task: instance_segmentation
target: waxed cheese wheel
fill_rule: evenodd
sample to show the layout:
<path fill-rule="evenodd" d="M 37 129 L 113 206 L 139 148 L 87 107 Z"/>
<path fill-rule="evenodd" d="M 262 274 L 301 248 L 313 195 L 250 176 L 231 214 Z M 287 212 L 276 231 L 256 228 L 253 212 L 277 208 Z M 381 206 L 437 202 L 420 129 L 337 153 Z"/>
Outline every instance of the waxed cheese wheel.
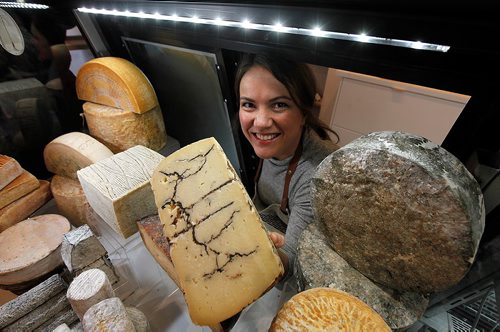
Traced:
<path fill-rule="evenodd" d="M 269 330 L 271 332 L 318 331 L 348 331 L 371 332 L 390 332 L 391 330 L 385 322 L 376 312 L 363 302 L 357 298 L 347 293 L 337 290 L 329 288 L 314 288 L 295 295 L 283 305 L 276 316 Z"/>
<path fill-rule="evenodd" d="M 478 184 L 460 161 L 444 149 L 422 137 L 400 132 L 375 132 L 359 138 L 328 156 L 318 167 L 312 181 L 312 203 L 315 219 L 325 224 L 333 248 L 352 266 L 373 281 L 397 290 L 427 293 L 443 290 L 457 284 L 469 269 L 474 259 L 484 227 L 485 213 L 482 193 Z"/>
<path fill-rule="evenodd" d="M 93 59 L 85 63 L 80 69 L 77 75 L 76 82 L 76 87 L 78 98 L 87 101 L 102 105 L 109 106 L 136 113 L 144 113 L 158 106 L 158 101 L 154 90 L 149 80 L 139 68 L 129 61 L 118 57 L 102 57 Z"/>
<path fill-rule="evenodd" d="M 46 167 L 49 171 L 55 174 L 71 178 L 77 180 L 76 172 L 81 169 L 90 165 L 100 160 L 113 156 L 113 152 L 104 145 L 89 135 L 79 132 L 71 132 L 58 137 L 47 144 L 44 150 L 44 159 Z"/>
<path fill-rule="evenodd" d="M 154 197 L 165 235 L 169 242 L 171 258 L 193 322 L 199 325 L 213 325 L 232 316 L 257 299 L 275 284 L 283 274 L 283 265 L 252 202 L 233 168 L 217 141 L 213 138 L 207 138 L 191 144 L 173 153 L 161 161 L 155 170 L 151 181 Z"/>
<path fill-rule="evenodd" d="M 121 152 L 130 148 L 136 145 L 141 145 L 156 151 L 161 150 L 166 144 L 167 137 L 162 113 L 160 108 L 156 107 L 150 111 L 143 114 L 139 114 L 117 108 L 86 102 L 83 106 L 85 117 L 89 130 L 90 135 L 100 141 L 115 153 Z"/>

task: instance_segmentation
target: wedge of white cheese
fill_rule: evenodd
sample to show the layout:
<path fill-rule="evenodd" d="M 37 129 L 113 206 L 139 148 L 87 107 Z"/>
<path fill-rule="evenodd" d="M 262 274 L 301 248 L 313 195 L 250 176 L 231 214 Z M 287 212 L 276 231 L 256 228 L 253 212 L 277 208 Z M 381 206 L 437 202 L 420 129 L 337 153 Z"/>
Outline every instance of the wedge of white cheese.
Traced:
<path fill-rule="evenodd" d="M 82 169 L 77 172 L 78 178 L 89 203 L 96 213 L 118 233 L 126 238 L 137 232 L 137 221 L 146 216 L 157 213 L 149 181 L 154 169 L 164 157 L 158 153 L 143 146 L 138 145 L 120 153 L 114 155 Z"/>
<path fill-rule="evenodd" d="M 258 298 L 275 284 L 283 273 L 283 266 L 275 248 L 267 233 L 253 204 L 221 147 L 214 138 L 208 138 L 189 145 L 175 152 L 163 160 L 155 170 L 151 182 L 156 204 L 166 237 L 169 241 L 171 258 L 193 322 L 199 325 L 213 325 L 234 315 Z"/>

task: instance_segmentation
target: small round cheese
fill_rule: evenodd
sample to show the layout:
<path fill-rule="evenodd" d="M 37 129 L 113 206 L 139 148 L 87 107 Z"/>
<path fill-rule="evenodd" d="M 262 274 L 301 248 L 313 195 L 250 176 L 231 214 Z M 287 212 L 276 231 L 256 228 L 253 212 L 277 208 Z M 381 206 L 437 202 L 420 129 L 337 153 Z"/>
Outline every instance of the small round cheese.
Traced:
<path fill-rule="evenodd" d="M 284 304 L 274 319 L 269 330 L 271 332 L 316 331 L 360 331 L 373 332 L 392 331 L 381 317 L 376 312 L 363 302 L 357 298 L 347 293 L 333 289 L 320 287 L 304 291 L 294 296 Z"/>

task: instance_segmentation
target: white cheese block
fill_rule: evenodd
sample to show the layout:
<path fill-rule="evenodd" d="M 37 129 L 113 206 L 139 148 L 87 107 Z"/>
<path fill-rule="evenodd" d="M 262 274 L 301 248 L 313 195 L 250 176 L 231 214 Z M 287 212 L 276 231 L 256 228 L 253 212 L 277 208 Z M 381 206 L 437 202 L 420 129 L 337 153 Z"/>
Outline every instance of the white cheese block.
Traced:
<path fill-rule="evenodd" d="M 90 332 L 118 331 L 125 332 L 134 332 L 136 331 L 132 321 L 128 316 L 126 309 L 124 305 L 119 298 L 115 297 L 106 299 L 96 304 L 89 308 L 82 319 L 83 331 Z"/>
<path fill-rule="evenodd" d="M 2 189 L 16 178 L 22 174 L 23 170 L 19 163 L 15 159 L 5 155 L 0 155 L 0 190 Z"/>
<path fill-rule="evenodd" d="M 78 171 L 77 174 L 88 201 L 97 214 L 118 233 L 126 238 L 137 232 L 137 221 L 146 216 L 156 213 L 153 195 L 149 181 L 155 168 L 164 157 L 160 154 L 143 146 L 135 146 L 125 151 L 91 165 Z"/>
<path fill-rule="evenodd" d="M 189 145 L 175 152 L 163 160 L 156 169 L 151 181 L 156 203 L 165 234 L 170 243 L 171 258 L 193 322 L 199 325 L 214 325 L 236 314 L 271 288 L 283 273 L 283 266 L 276 250 L 266 231 L 254 206 L 221 147 L 214 138 L 208 138 Z"/>
<path fill-rule="evenodd" d="M 385 322 L 373 309 L 357 298 L 347 293 L 337 290 L 329 288 L 313 288 L 293 296 L 290 300 L 285 303 L 276 316 L 269 330 L 271 332 L 308 331 L 331 331 L 390 332 L 391 330 Z"/>
<path fill-rule="evenodd" d="M 46 167 L 49 171 L 57 175 L 65 176 L 70 178 L 77 179 L 76 172 L 80 169 L 90 165 L 98 161 L 112 156 L 114 154 L 107 147 L 92 137 L 83 133 L 77 132 L 72 132 L 58 137 L 47 144 L 44 150 L 44 159 Z"/>
<path fill-rule="evenodd" d="M 76 86 L 77 94 L 79 99 L 103 105 L 119 108 L 130 112 L 139 113 L 144 113 L 158 106 L 158 101 L 154 90 L 148 79 L 140 69 L 132 63 L 124 59 L 115 57 L 101 57 L 86 62 L 80 69 L 77 75 L 76 82 Z"/>
<path fill-rule="evenodd" d="M 142 145 L 156 151 L 161 150 L 166 144 L 167 137 L 163 118 L 161 110 L 159 106 L 143 114 L 138 114 L 122 109 L 87 102 L 83 104 L 83 109 L 90 134 L 105 145 L 115 153 L 121 152 L 136 145 Z"/>
<path fill-rule="evenodd" d="M 103 300 L 114 297 L 115 294 L 105 273 L 99 269 L 91 269 L 85 271 L 76 277 L 71 283 L 68 288 L 66 295 L 71 306 L 80 319 L 81 320 L 88 309 Z"/>

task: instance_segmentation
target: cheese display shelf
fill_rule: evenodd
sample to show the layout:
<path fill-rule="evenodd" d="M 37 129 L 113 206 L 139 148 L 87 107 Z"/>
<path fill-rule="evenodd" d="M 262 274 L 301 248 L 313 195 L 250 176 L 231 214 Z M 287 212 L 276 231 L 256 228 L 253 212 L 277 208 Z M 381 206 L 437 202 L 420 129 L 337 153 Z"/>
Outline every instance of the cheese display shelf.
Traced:
<path fill-rule="evenodd" d="M 144 244 L 138 232 L 125 239 L 102 220 L 99 220 L 91 227 L 108 254 L 107 255 L 119 278 L 118 282 L 113 285 L 113 289 L 118 297 L 128 306 L 134 307 L 142 311 L 146 316 L 153 331 L 212 331 L 208 326 L 198 326 L 192 323 L 182 292 L 164 270 L 157 263 Z M 297 293 L 295 279 L 292 278 L 283 285 L 281 290 L 274 287 L 256 301 L 243 310 L 231 330 L 233 332 L 254 330 L 267 331 L 275 315 L 283 303 Z M 53 199 L 34 213 L 37 215 L 51 213 L 59 213 Z"/>

